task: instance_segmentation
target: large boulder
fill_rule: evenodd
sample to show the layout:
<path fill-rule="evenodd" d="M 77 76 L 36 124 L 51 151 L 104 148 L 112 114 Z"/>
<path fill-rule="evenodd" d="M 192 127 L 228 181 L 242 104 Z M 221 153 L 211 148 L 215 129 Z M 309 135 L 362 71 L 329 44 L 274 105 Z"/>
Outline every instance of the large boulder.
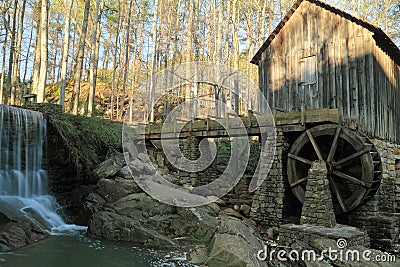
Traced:
<path fill-rule="evenodd" d="M 217 232 L 214 236 L 209 246 L 209 250 L 208 257 L 205 263 L 206 266 L 221 267 L 249 267 L 268 266 L 266 262 L 258 260 L 257 255 L 258 251 L 263 250 L 264 246 L 260 236 L 253 225 L 251 225 L 239 219 L 230 217 L 227 217 L 222 220 Z"/>
<path fill-rule="evenodd" d="M 46 238 L 48 235 L 31 223 L 27 221 L 23 218 L 20 218 L 19 221 L 10 221 L 6 223 L 0 225 L 0 252 L 6 252 L 14 250 L 35 242 L 42 239 Z"/>
<path fill-rule="evenodd" d="M 138 193 L 142 192 L 142 191 L 138 184 L 132 179 L 125 179 L 118 177 L 114 179 L 101 179 L 97 184 L 97 192 L 105 199 L 109 202 L 114 202 L 133 193 Z"/>
<path fill-rule="evenodd" d="M 202 244 L 208 244 L 216 231 L 219 224 L 218 218 L 219 210 L 218 206 L 214 204 L 202 207 L 194 208 L 179 208 L 162 203 L 152 198 L 144 193 L 135 193 L 124 197 L 112 203 L 105 203 L 100 211 L 94 213 L 89 225 L 89 233 L 93 235 L 111 240 L 120 241 L 127 241 L 141 245 L 162 248 L 167 248 L 179 243 Z"/>
<path fill-rule="evenodd" d="M 103 179 L 112 177 L 113 176 L 118 172 L 126 165 L 125 158 L 123 153 L 119 153 L 103 162 L 98 165 L 94 171 L 94 173 L 99 179 Z"/>
<path fill-rule="evenodd" d="M 90 234 L 110 240 L 115 241 L 125 241 L 140 245 L 154 247 L 165 247 L 165 248 L 177 246 L 176 243 L 169 238 L 152 229 L 146 227 L 139 222 L 112 212 L 101 211 L 94 214 L 91 221 L 89 231 Z"/>

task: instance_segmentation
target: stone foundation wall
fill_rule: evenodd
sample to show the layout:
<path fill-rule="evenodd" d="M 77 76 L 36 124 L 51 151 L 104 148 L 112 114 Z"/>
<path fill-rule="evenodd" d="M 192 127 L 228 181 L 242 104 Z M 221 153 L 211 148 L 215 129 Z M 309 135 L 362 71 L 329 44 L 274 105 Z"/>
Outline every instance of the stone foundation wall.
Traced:
<path fill-rule="evenodd" d="M 309 224 L 322 226 L 329 227 L 334 227 L 336 224 L 335 214 L 333 209 L 332 196 L 329 186 L 329 181 L 327 178 L 327 168 L 325 162 L 321 162 L 315 161 L 312 165 L 308 172 L 308 178 L 305 195 L 305 199 L 303 204 L 301 217 L 300 222 L 302 224 Z"/>
<path fill-rule="evenodd" d="M 400 146 L 386 141 L 376 139 L 372 140 L 381 157 L 383 171 L 381 185 L 374 197 L 348 216 L 348 224 L 356 226 L 367 231 L 371 238 L 371 247 L 381 249 L 394 250 L 399 242 L 400 208 Z"/>
<path fill-rule="evenodd" d="M 158 171 L 163 170 L 165 175 L 168 173 L 174 177 L 173 183 L 188 187 L 196 187 L 211 183 L 222 175 L 226 166 L 225 162 L 218 162 L 217 157 L 211 164 L 211 165 L 201 172 L 189 172 L 178 169 L 173 165 L 180 161 L 180 157 L 171 157 L 174 161 L 170 162 L 166 159 L 162 149 L 158 149 L 155 147 L 161 147 L 161 143 L 156 146 L 149 145 L 147 150 L 151 160 L 153 162 L 158 166 Z M 209 143 L 208 139 L 203 139 L 194 136 L 180 140 L 180 148 L 183 156 L 188 159 L 195 160 L 199 158 L 201 154 L 198 146 L 202 146 L 202 150 L 206 157 L 211 158 L 214 153 L 212 151 L 212 144 Z M 246 173 L 224 199 L 226 202 L 234 204 L 250 204 L 252 201 L 252 194 L 249 193 L 249 185 L 253 177 L 254 176 Z M 227 162 L 229 161 L 229 156 L 223 155 Z"/>
<path fill-rule="evenodd" d="M 278 226 L 282 222 L 284 218 L 293 213 L 294 203 L 295 200 L 290 191 L 286 174 L 286 164 L 289 147 L 288 139 L 284 136 L 281 130 L 277 129 L 277 138 L 276 140 L 277 144 L 272 167 L 268 173 L 263 170 L 260 171 L 259 175 L 267 177 L 266 178 L 263 183 L 255 193 L 253 199 L 251 214 L 252 219 L 263 226 Z"/>
<path fill-rule="evenodd" d="M 370 247 L 370 239 L 368 236 L 368 234 L 353 227 L 349 226 L 342 225 L 338 225 L 333 228 L 327 228 L 322 226 L 308 225 L 302 225 L 286 224 L 279 227 L 279 244 L 286 246 L 290 246 L 294 241 L 299 240 L 310 245 L 310 241 L 311 242 L 316 239 L 325 238 L 337 240 L 343 238 L 347 241 L 347 247 L 359 246 Z"/>
<path fill-rule="evenodd" d="M 371 239 L 371 246 L 375 248 L 389 250 L 394 250 L 400 242 L 400 153 L 400 145 L 395 144 L 385 141 L 374 139 L 372 141 L 376 147 L 381 157 L 383 172 L 381 186 L 373 198 L 356 210 L 348 214 L 341 215 L 338 219 L 340 223 L 356 227 L 366 231 Z M 259 175 L 266 175 L 266 179 L 263 184 L 256 192 L 253 198 L 251 217 L 258 223 L 263 226 L 278 226 L 291 221 L 296 223 L 296 218 L 299 217 L 299 212 L 295 209 L 302 209 L 297 199 L 296 200 L 288 187 L 286 173 L 286 160 L 288 151 L 290 148 L 290 141 L 278 128 L 277 137 L 277 150 L 275 153 L 273 165 L 269 173 L 262 173 Z M 291 214 L 294 218 L 290 218 Z"/>

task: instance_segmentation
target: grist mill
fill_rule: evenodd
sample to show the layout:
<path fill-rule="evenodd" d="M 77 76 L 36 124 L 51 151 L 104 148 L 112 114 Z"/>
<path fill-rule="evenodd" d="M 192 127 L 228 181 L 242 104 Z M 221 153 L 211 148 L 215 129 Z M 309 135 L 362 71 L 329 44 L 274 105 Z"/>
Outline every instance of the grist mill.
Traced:
<path fill-rule="evenodd" d="M 321 237 L 338 238 L 345 236 L 350 245 L 363 245 L 394 250 L 399 240 L 400 180 L 400 91 L 400 50 L 381 29 L 332 6 L 316 0 L 296 2 L 251 60 L 259 68 L 259 86 L 273 112 L 276 129 L 276 148 L 271 169 L 267 171 L 261 169 L 258 175 L 266 177 L 263 183 L 250 198 L 243 197 L 239 201 L 248 203 L 251 207 L 250 217 L 263 227 L 276 229 L 282 244 L 288 245 L 295 239 L 306 241 Z M 198 146 L 201 140 L 229 136 L 222 126 L 211 119 L 195 119 L 181 128 L 181 132 L 175 138 L 186 139 L 183 151 L 188 158 L 195 159 L 199 156 Z M 181 184 L 194 186 L 211 181 L 220 174 L 215 166 L 200 173 L 175 172 Z M 241 118 L 249 136 L 257 137 L 261 135 L 253 115 L 250 111 Z M 153 124 L 146 128 L 146 140 L 161 140 L 161 128 Z M 164 165 L 165 158 L 155 155 L 159 164 Z"/>

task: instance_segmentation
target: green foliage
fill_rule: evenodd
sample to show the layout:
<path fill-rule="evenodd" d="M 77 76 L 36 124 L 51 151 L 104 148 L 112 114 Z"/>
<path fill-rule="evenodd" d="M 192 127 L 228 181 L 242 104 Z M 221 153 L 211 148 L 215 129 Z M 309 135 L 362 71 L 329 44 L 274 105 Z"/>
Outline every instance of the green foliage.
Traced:
<path fill-rule="evenodd" d="M 95 118 L 90 118 L 82 116 L 74 116 L 66 114 L 49 115 L 50 126 L 54 127 L 63 140 L 63 144 L 69 152 L 70 160 L 75 164 L 78 173 L 88 173 L 98 164 L 107 158 L 117 153 L 122 151 L 122 124 L 117 122 Z"/>
<path fill-rule="evenodd" d="M 227 138 L 221 138 L 218 142 L 218 151 L 219 155 L 228 156 L 230 156 L 231 150 L 231 143 L 229 139 Z"/>
<path fill-rule="evenodd" d="M 246 172 L 253 173 L 255 170 L 257 166 L 259 160 L 260 152 L 260 144 L 257 142 L 251 140 L 249 141 L 250 147 L 250 157 L 246 168 Z M 218 156 L 221 157 L 224 165 L 227 165 L 230 157 L 231 155 L 231 141 L 227 138 L 221 138 L 218 142 Z M 241 140 L 239 140 L 239 149 L 241 149 L 244 147 L 240 143 Z"/>

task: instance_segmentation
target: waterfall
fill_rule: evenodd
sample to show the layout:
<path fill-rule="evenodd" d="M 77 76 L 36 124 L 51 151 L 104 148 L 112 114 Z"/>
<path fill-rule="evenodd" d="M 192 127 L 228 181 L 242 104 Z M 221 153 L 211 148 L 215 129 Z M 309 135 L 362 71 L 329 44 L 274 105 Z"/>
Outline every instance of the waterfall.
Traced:
<path fill-rule="evenodd" d="M 51 234 L 58 234 L 64 232 L 73 232 L 77 230 L 85 230 L 86 227 L 66 224 L 61 216 L 57 212 L 60 208 L 54 197 L 49 194 L 48 189 L 48 179 L 46 171 L 42 169 L 43 161 L 43 148 L 46 138 L 46 121 L 42 113 L 18 108 L 0 105 L 0 146 L 1 150 L 0 157 L 0 211 L 11 217 L 15 217 L 22 216 L 26 217 L 43 230 Z"/>

